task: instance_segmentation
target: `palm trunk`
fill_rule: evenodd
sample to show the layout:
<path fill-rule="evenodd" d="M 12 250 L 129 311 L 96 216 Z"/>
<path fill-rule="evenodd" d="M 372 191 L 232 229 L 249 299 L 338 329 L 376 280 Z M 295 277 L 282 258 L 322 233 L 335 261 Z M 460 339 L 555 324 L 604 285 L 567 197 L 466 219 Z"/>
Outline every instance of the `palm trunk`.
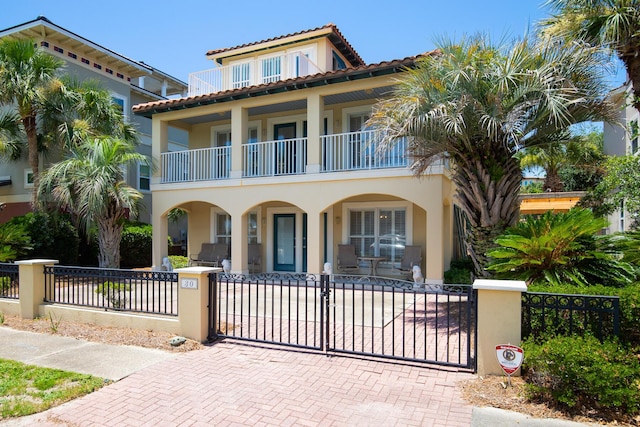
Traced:
<path fill-rule="evenodd" d="M 631 80 L 633 97 L 631 101 L 632 105 L 640 112 L 640 57 L 635 47 L 619 52 L 619 56 L 625 65 L 628 76 Z"/>
<path fill-rule="evenodd" d="M 562 180 L 558 174 L 558 170 L 554 169 L 548 169 L 546 172 L 546 176 L 544 182 L 544 191 L 559 192 L 563 191 L 564 187 Z"/>
<path fill-rule="evenodd" d="M 28 159 L 29 165 L 32 171 L 33 179 L 34 180 L 31 201 L 32 207 L 35 211 L 37 202 L 37 196 L 39 181 L 39 154 L 37 137 L 36 118 L 35 112 L 22 118 L 22 122 L 26 132 L 28 148 Z"/>
<path fill-rule="evenodd" d="M 98 235 L 99 255 L 98 259 L 100 268 L 120 268 L 120 243 L 123 226 L 114 218 L 107 218 L 98 221 Z"/>
<path fill-rule="evenodd" d="M 476 275 L 480 277 L 489 277 L 490 273 L 485 269 L 489 260 L 486 253 L 496 247 L 495 239 L 509 227 L 515 225 L 519 217 L 519 191 L 522 177 L 520 168 L 518 163 L 505 148 L 492 147 L 486 150 L 487 154 L 479 155 L 475 158 L 465 157 L 454 157 L 455 165 L 453 180 L 457 187 L 456 198 L 461 209 L 465 212 L 470 226 L 467 232 L 467 247 L 468 253 L 474 264 Z"/>

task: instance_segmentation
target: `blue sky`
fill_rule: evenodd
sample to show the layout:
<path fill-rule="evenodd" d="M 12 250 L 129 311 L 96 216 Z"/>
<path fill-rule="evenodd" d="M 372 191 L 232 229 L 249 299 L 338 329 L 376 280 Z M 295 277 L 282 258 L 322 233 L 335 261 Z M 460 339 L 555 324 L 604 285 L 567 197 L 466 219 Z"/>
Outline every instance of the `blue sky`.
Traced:
<path fill-rule="evenodd" d="M 129 2 L 101 2 L 89 0 L 13 0 L 4 2 L 0 8 L 0 29 L 4 29 L 44 15 L 56 24 L 127 57 L 144 62 L 186 82 L 189 73 L 210 68 L 214 65 L 203 56 L 207 50 L 233 46 L 334 23 L 366 62 L 372 63 L 415 55 L 432 49 L 437 38 L 444 35 L 457 39 L 462 35 L 482 32 L 491 34 L 494 39 L 517 37 L 534 28 L 536 23 L 549 14 L 542 6 L 543 0 L 393 0 L 389 1 L 369 0 L 316 1 L 312 0 L 246 1 L 186 0 L 182 1 L 140 0 Z M 612 79 L 617 85 L 623 82 L 623 73 Z"/>

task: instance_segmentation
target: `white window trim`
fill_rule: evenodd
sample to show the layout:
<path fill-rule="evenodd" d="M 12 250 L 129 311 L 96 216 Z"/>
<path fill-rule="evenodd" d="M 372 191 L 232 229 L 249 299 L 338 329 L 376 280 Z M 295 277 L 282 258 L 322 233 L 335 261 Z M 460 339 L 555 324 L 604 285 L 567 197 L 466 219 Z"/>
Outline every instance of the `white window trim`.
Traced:
<path fill-rule="evenodd" d="M 33 182 L 29 182 L 29 176 L 30 174 L 33 178 L 33 172 L 31 168 L 27 168 L 29 169 L 24 169 L 24 188 L 26 189 L 30 189 L 34 188 L 34 184 Z"/>
<path fill-rule="evenodd" d="M 112 98 L 116 98 L 122 100 L 123 102 L 123 114 L 125 122 L 129 122 L 129 113 L 130 113 L 128 97 L 124 95 L 111 91 L 110 93 Z"/>
<path fill-rule="evenodd" d="M 216 147 L 217 142 L 216 137 L 217 133 L 222 132 L 227 132 L 231 133 L 232 126 L 230 122 L 225 123 L 227 124 L 211 126 L 210 131 L 210 142 L 209 146 L 212 148 Z M 262 142 L 262 120 L 255 120 L 247 122 L 248 130 L 252 128 L 257 129 L 257 142 Z M 249 141 L 243 141 L 243 144 L 245 144 Z M 233 141 L 233 134 L 230 135 Z"/>
<path fill-rule="evenodd" d="M 220 208 L 216 207 L 212 207 L 210 211 L 210 225 L 211 229 L 210 230 L 210 242 L 216 242 L 218 237 L 217 232 L 217 222 L 216 224 L 218 214 L 222 214 L 229 215 L 231 219 L 231 228 L 233 228 L 233 218 L 230 213 Z M 231 238 L 231 235 L 228 236 Z"/>
<path fill-rule="evenodd" d="M 279 124 L 296 123 L 296 138 L 302 138 L 303 132 L 303 124 L 309 117 L 305 114 L 300 114 L 300 115 L 272 118 L 267 119 L 267 141 L 272 141 L 275 139 L 274 134 L 274 126 Z M 327 134 L 333 134 L 333 112 L 329 110 L 324 112 L 323 118 L 327 120 Z M 323 129 L 321 129 L 322 134 Z"/>
<path fill-rule="evenodd" d="M 261 233 L 262 229 L 262 209 L 261 207 L 257 207 L 257 208 L 249 210 L 247 213 L 248 216 L 251 212 L 256 214 L 257 227 L 256 232 L 257 243 L 262 243 Z M 249 237 L 248 232 L 247 230 L 247 238 Z M 248 223 L 247 221 L 247 225 L 248 227 Z"/>
<path fill-rule="evenodd" d="M 151 192 L 151 183 L 152 173 L 150 163 L 148 164 L 144 164 L 139 162 L 136 169 L 137 175 L 137 187 L 140 192 L 146 194 L 150 194 Z M 140 183 L 141 177 L 142 179 L 141 168 L 143 166 L 148 166 L 149 168 L 149 175 L 145 177 L 149 180 L 149 189 L 142 189 Z"/>
<path fill-rule="evenodd" d="M 342 132 L 345 133 L 349 132 L 349 119 L 351 115 L 359 115 L 366 114 L 371 115 L 373 105 L 363 105 L 361 106 L 345 108 L 342 111 Z"/>
<path fill-rule="evenodd" d="M 350 203 L 344 203 L 342 207 L 342 244 L 348 244 L 349 232 L 349 214 L 350 210 L 358 210 L 392 208 L 404 208 L 406 213 L 406 218 L 405 231 L 406 235 L 405 239 L 406 245 L 412 245 L 413 233 L 413 206 L 412 202 L 394 201 L 388 202 L 372 202 Z M 375 228 L 375 234 L 379 236 L 378 224 L 376 220 Z"/>

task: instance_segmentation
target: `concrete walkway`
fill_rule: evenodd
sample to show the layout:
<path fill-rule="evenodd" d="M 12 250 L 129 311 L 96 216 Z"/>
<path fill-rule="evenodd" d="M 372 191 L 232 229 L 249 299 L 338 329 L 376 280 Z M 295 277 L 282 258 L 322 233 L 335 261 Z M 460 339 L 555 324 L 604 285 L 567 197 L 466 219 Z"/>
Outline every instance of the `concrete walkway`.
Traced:
<path fill-rule="evenodd" d="M 340 356 L 328 357 L 322 354 L 289 348 L 225 341 L 219 342 L 203 350 L 177 354 L 135 347 L 97 344 L 69 338 L 11 330 L 3 327 L 0 331 L 0 357 L 23 361 L 27 363 L 89 373 L 107 378 L 120 380 L 84 397 L 32 416 L 0 421 L 0 425 L 5 426 L 274 426 L 296 425 L 311 426 L 540 426 L 544 425 L 575 426 L 580 424 L 536 419 L 505 411 L 471 407 L 461 400 L 457 382 L 473 378 L 472 374 L 400 363 Z"/>

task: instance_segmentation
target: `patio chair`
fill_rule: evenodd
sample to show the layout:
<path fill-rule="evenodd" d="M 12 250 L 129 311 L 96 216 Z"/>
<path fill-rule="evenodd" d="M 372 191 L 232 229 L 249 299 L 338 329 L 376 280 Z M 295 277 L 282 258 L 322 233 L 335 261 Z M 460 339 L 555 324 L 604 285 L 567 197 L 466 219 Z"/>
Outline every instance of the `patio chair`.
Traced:
<path fill-rule="evenodd" d="M 249 273 L 254 273 L 259 270 L 255 268 L 261 266 L 261 243 L 257 243 L 253 244 L 248 244 L 248 261 Z"/>
<path fill-rule="evenodd" d="M 201 252 L 194 256 L 190 256 L 189 265 L 198 265 L 220 267 L 220 264 L 223 259 L 229 259 L 229 245 L 222 243 L 203 243 L 201 247 Z"/>
<path fill-rule="evenodd" d="M 358 258 L 355 249 L 355 245 L 349 244 L 339 244 L 338 247 L 337 266 L 339 271 L 344 272 L 358 270 L 359 266 Z"/>
<path fill-rule="evenodd" d="M 413 266 L 415 265 L 419 266 L 422 260 L 421 251 L 421 246 L 411 246 L 409 245 L 404 247 L 404 253 L 401 259 L 399 269 L 403 274 L 407 274 L 408 277 L 412 277 L 413 273 Z"/>

